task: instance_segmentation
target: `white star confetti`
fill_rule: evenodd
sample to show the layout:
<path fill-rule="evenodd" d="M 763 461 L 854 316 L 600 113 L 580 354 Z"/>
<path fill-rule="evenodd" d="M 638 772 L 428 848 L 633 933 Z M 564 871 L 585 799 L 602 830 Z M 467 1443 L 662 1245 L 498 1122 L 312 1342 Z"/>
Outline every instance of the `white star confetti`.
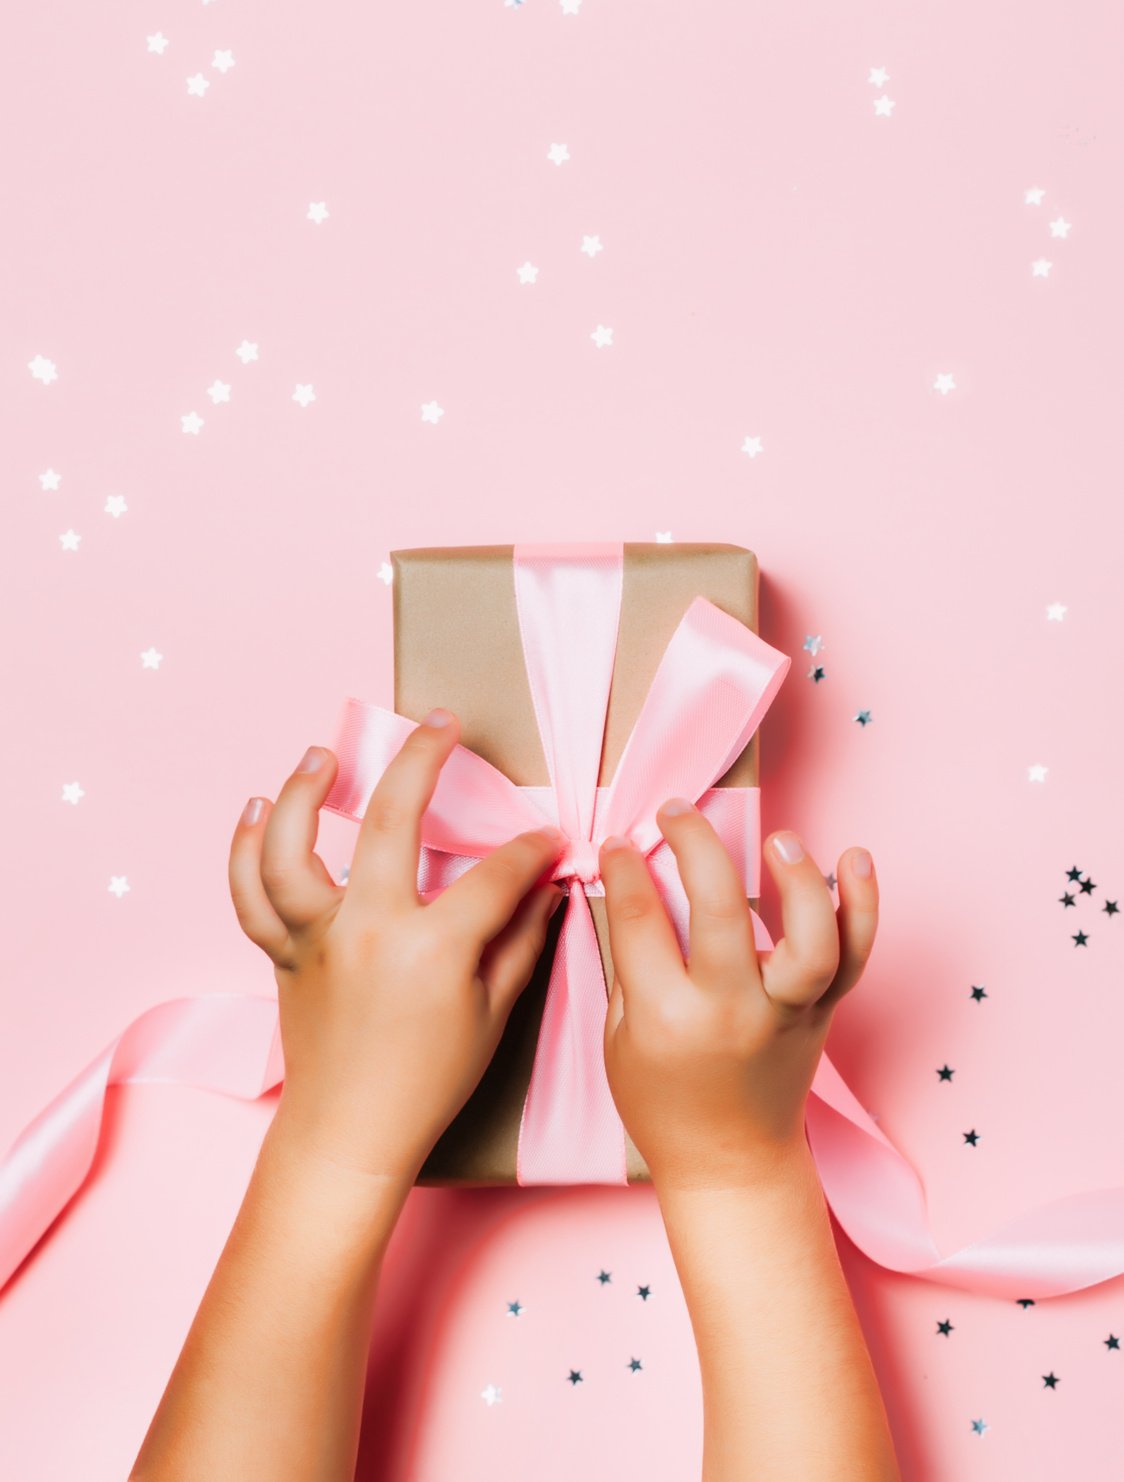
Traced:
<path fill-rule="evenodd" d="M 582 237 L 581 252 L 591 258 L 600 253 L 603 249 L 603 245 L 598 235 L 587 235 Z"/>
<path fill-rule="evenodd" d="M 1071 230 L 1071 224 L 1061 217 L 1059 217 L 1049 223 L 1051 235 L 1056 238 L 1066 238 Z"/>
<path fill-rule="evenodd" d="M 32 360 L 27 363 L 33 377 L 45 384 L 49 384 L 58 378 L 56 364 L 48 358 L 37 354 Z"/>
<path fill-rule="evenodd" d="M 938 373 L 932 387 L 943 395 L 946 395 L 955 388 L 955 382 L 953 374 L 949 373 Z"/>
<path fill-rule="evenodd" d="M 1067 607 L 1059 602 L 1055 602 L 1047 607 L 1047 619 L 1050 621 L 1062 621 Z"/>
<path fill-rule="evenodd" d="M 421 410 L 421 420 L 425 423 L 436 425 L 440 419 L 445 414 L 443 408 L 435 401 L 431 401 L 422 405 Z"/>
<path fill-rule="evenodd" d="M 392 584 L 393 578 L 393 569 L 390 563 L 383 561 L 380 565 L 377 575 L 379 580 L 383 581 L 388 587 Z"/>
<path fill-rule="evenodd" d="M 500 1387 L 490 1383 L 481 1393 L 481 1397 L 486 1401 L 489 1406 L 501 1401 L 502 1395 Z"/>
<path fill-rule="evenodd" d="M 884 68 L 879 67 L 871 69 L 868 75 L 868 82 L 875 86 L 883 87 L 889 79 L 889 72 Z"/>
<path fill-rule="evenodd" d="M 244 364 L 258 360 L 258 344 L 244 339 L 234 352 L 242 362 Z"/>
<path fill-rule="evenodd" d="M 818 654 L 824 645 L 820 635 L 806 635 L 803 645 L 804 649 L 814 655 Z"/>
<path fill-rule="evenodd" d="M 1041 258 L 1035 260 L 1032 264 L 1032 275 L 1037 278 L 1039 277 L 1043 278 L 1047 277 L 1053 264 L 1048 260 Z"/>
<path fill-rule="evenodd" d="M 67 802 L 76 805 L 85 794 L 78 782 L 63 784 L 61 801 Z"/>
<path fill-rule="evenodd" d="M 1035 187 L 1028 189 L 1025 193 L 1024 200 L 1026 204 L 1037 205 L 1041 204 L 1046 192 L 1041 188 Z"/>
<path fill-rule="evenodd" d="M 230 402 L 231 385 L 216 379 L 208 389 L 207 393 L 214 404 Z"/>
<path fill-rule="evenodd" d="M 117 518 L 128 509 L 124 496 L 116 494 L 107 496 L 107 501 L 103 511 Z"/>
<path fill-rule="evenodd" d="M 48 469 L 43 473 L 39 475 L 39 479 L 42 489 L 49 491 L 57 490 L 62 476 L 52 469 Z"/>
<path fill-rule="evenodd" d="M 329 213 L 325 202 L 320 202 L 310 203 L 307 212 L 307 219 L 311 220 L 319 225 L 328 217 Z"/>
<path fill-rule="evenodd" d="M 183 431 L 197 436 L 204 424 L 204 420 L 193 411 L 188 414 L 181 416 L 181 425 Z"/>
<path fill-rule="evenodd" d="M 72 529 L 68 529 L 68 531 L 59 536 L 64 551 L 77 551 L 81 536 Z"/>
<path fill-rule="evenodd" d="M 1032 782 L 1040 783 L 1044 782 L 1048 770 L 1047 766 L 1040 764 L 1034 764 L 1028 767 L 1028 780 Z"/>
<path fill-rule="evenodd" d="M 168 40 L 159 32 L 146 36 L 147 49 L 150 54 L 162 55 L 169 44 Z"/>
<path fill-rule="evenodd" d="M 201 73 L 196 73 L 187 79 L 187 87 L 189 95 L 193 96 L 202 97 L 210 86 L 209 80 Z"/>
<path fill-rule="evenodd" d="M 599 324 L 590 335 L 598 349 L 613 345 L 613 329 Z"/>
<path fill-rule="evenodd" d="M 570 155 L 567 146 L 563 143 L 553 143 L 546 154 L 549 160 L 559 166 L 564 162 L 570 160 Z"/>
<path fill-rule="evenodd" d="M 307 408 L 310 403 L 316 400 L 314 389 L 310 383 L 297 383 L 291 398 L 303 408 Z"/>
<path fill-rule="evenodd" d="M 155 648 L 151 647 L 141 653 L 142 668 L 157 670 L 164 657 Z"/>
<path fill-rule="evenodd" d="M 118 900 L 131 889 L 125 876 L 112 876 L 108 888 Z"/>
<path fill-rule="evenodd" d="M 656 542 L 661 544 L 672 543 L 673 539 L 671 531 L 656 531 Z"/>
<path fill-rule="evenodd" d="M 758 456 L 763 450 L 763 443 L 760 436 L 747 436 L 744 440 L 740 450 L 752 457 Z"/>
<path fill-rule="evenodd" d="M 520 284 L 535 284 L 540 269 L 526 260 L 517 270 L 518 277 Z"/>
<path fill-rule="evenodd" d="M 895 104 L 895 101 L 884 95 L 874 100 L 874 107 L 875 115 L 881 117 L 890 117 Z"/>
<path fill-rule="evenodd" d="M 211 66 L 224 75 L 228 70 L 235 65 L 233 54 L 230 50 L 216 50 L 213 56 Z"/>

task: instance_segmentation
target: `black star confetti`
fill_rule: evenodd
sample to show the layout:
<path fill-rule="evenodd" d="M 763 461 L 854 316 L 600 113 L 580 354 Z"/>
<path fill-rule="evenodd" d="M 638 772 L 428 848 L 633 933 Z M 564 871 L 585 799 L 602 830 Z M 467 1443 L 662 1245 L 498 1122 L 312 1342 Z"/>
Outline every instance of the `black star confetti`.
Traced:
<path fill-rule="evenodd" d="M 1075 866 L 1066 871 L 1067 878 L 1072 881 L 1075 880 L 1080 880 L 1082 873 L 1079 867 Z"/>
<path fill-rule="evenodd" d="M 1088 941 L 1088 936 L 1084 931 L 1079 931 L 1071 936 L 1076 946 L 1086 946 Z"/>
<path fill-rule="evenodd" d="M 568 1379 L 571 1384 L 575 1385 L 579 1382 L 583 1382 L 583 1377 L 580 1371 L 578 1371 L 571 1369 L 569 1372 Z"/>
<path fill-rule="evenodd" d="M 1075 898 L 1071 893 L 1067 892 L 1060 899 L 1061 903 L 1067 908 L 1075 905 Z"/>
<path fill-rule="evenodd" d="M 642 1299 L 646 1301 L 650 1293 L 650 1286 L 638 1286 L 637 1293 Z"/>
<path fill-rule="evenodd" d="M 611 1273 L 601 1269 L 597 1277 L 600 1284 L 604 1285 L 611 1281 Z"/>
<path fill-rule="evenodd" d="M 978 1002 L 987 996 L 985 990 L 982 986 L 972 986 L 971 991 L 971 995 L 974 1000 Z"/>
<path fill-rule="evenodd" d="M 1117 913 L 1119 909 L 1117 902 L 1114 901 L 1107 900 L 1102 908 L 1109 916 L 1113 915 Z"/>
<path fill-rule="evenodd" d="M 507 1304 L 508 1310 L 508 1315 L 518 1317 L 523 1310 L 522 1305 L 518 1300 Z"/>
<path fill-rule="evenodd" d="M 985 1422 L 981 1419 L 971 1421 L 971 1426 L 974 1433 L 982 1435 L 987 1428 Z"/>
<path fill-rule="evenodd" d="M 631 1358 L 629 1364 L 630 1370 L 633 1372 L 638 1372 L 642 1369 L 641 1361 L 635 1358 Z"/>
<path fill-rule="evenodd" d="M 829 872 L 824 878 L 829 890 L 834 890 L 837 882 L 837 878 L 833 872 Z"/>
<path fill-rule="evenodd" d="M 980 1135 L 974 1129 L 963 1134 L 966 1143 L 975 1146 Z"/>
<path fill-rule="evenodd" d="M 1095 885 L 1088 877 L 1081 881 L 1080 886 L 1081 893 L 1088 894 L 1097 888 Z"/>
<path fill-rule="evenodd" d="M 825 676 L 825 671 L 823 666 L 814 666 L 808 673 L 808 677 L 818 684 Z"/>
<path fill-rule="evenodd" d="M 1051 1372 L 1049 1375 L 1042 1376 L 1046 1387 L 1050 1389 L 1054 1389 L 1059 1381 L 1059 1378 Z"/>
<path fill-rule="evenodd" d="M 1105 1344 L 1110 1350 L 1115 1349 L 1119 1350 L 1120 1346 L 1119 1339 L 1113 1335 L 1110 1334 L 1108 1339 L 1104 1340 Z"/>
<path fill-rule="evenodd" d="M 1090 875 L 1084 875 L 1078 866 L 1074 866 L 1065 871 L 1067 880 L 1080 882 L 1077 894 L 1082 897 L 1091 897 L 1097 886 Z M 1077 933 L 1070 934 L 1075 947 L 1086 947 L 1090 939 L 1089 933 L 1080 929 Z M 1118 900 L 1106 900 L 1101 909 L 1110 919 L 1120 911 Z M 1073 908 L 1076 904 L 1075 894 L 1068 889 L 1059 899 L 1064 909 Z"/>
<path fill-rule="evenodd" d="M 954 1330 L 950 1320 L 945 1320 L 938 1323 L 938 1333 L 947 1336 Z"/>
<path fill-rule="evenodd" d="M 1017 1305 L 1019 1305 L 1025 1309 L 1036 1304 L 1034 1299 L 1025 1298 L 1023 1299 L 1017 1299 Z"/>
<path fill-rule="evenodd" d="M 954 1071 L 946 1065 L 937 1070 L 938 1077 L 942 1081 L 946 1081 L 951 1082 Z"/>
<path fill-rule="evenodd" d="M 864 727 L 871 722 L 871 713 L 867 710 L 861 710 L 853 719 L 859 723 Z"/>

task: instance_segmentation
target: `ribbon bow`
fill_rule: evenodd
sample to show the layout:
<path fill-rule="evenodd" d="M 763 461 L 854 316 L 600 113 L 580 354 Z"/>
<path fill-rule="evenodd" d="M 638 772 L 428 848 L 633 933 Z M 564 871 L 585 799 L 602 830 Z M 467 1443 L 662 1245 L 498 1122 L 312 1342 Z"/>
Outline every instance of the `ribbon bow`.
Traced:
<path fill-rule="evenodd" d="M 654 815 L 668 795 L 689 796 L 711 818 L 745 877 L 747 895 L 757 895 L 760 791 L 756 788 L 712 788 L 746 746 L 783 681 L 792 661 L 743 624 L 700 596 L 691 603 L 668 643 L 609 786 L 597 786 L 622 597 L 623 547 L 616 543 L 573 546 L 515 545 L 513 559 L 517 614 L 534 710 L 551 780 L 550 788 L 521 788 L 467 747 L 457 747 L 446 763 L 421 827 L 420 890 L 443 889 L 479 856 L 515 833 L 554 821 L 568 837 L 553 878 L 571 882 L 548 987 L 518 1141 L 516 1176 L 518 1184 L 627 1183 L 625 1133 L 607 1083 L 602 1049 L 607 987 L 587 895 L 603 893 L 598 871 L 599 844 L 609 834 L 625 834 L 652 859 L 653 873 L 685 951 L 688 903 Z M 352 818 L 361 817 L 374 785 L 415 724 L 390 710 L 348 699 L 335 748 L 340 770 L 323 807 Z M 764 923 L 753 913 L 757 945 L 773 946 Z"/>

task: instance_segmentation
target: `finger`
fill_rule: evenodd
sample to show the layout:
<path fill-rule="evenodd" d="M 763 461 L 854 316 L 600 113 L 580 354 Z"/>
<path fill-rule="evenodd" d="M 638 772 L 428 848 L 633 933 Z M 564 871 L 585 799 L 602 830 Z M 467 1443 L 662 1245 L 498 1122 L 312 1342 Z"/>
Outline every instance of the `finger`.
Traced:
<path fill-rule="evenodd" d="M 249 800 L 233 836 L 228 867 L 230 893 L 238 921 L 246 936 L 277 962 L 286 952 L 289 945 L 289 932 L 268 898 L 261 877 L 261 851 L 265 820 L 271 805 L 268 799 L 254 797 Z"/>
<path fill-rule="evenodd" d="M 335 883 L 322 860 L 313 852 L 317 834 L 320 808 L 336 774 L 336 758 L 328 748 L 310 747 L 295 771 L 286 780 L 265 822 L 261 843 L 260 878 L 266 894 L 275 911 L 290 932 L 301 930 L 336 905 L 346 888 Z"/>
<path fill-rule="evenodd" d="M 611 956 L 616 977 L 620 980 L 623 1000 L 628 1003 L 649 993 L 671 972 L 682 972 L 684 964 L 676 933 L 657 890 L 644 855 L 624 836 L 611 836 L 602 843 L 599 853 L 601 878 L 604 886 Z"/>
<path fill-rule="evenodd" d="M 733 861 L 710 821 L 689 799 L 673 797 L 656 812 L 660 830 L 674 854 L 689 904 L 688 967 L 692 980 L 713 987 L 743 988 L 748 975 L 757 978 L 757 963 L 752 923 L 744 881 L 739 877 Z"/>
<path fill-rule="evenodd" d="M 840 947 L 840 964 L 833 980 L 819 1001 L 819 1006 L 831 1007 L 855 985 L 863 973 L 873 948 L 879 917 L 879 890 L 873 864 L 868 851 L 857 847 L 844 852 L 839 861 L 837 875 L 841 900 L 837 918 Z M 868 871 L 862 875 L 856 867 L 864 864 L 864 857 Z"/>
<path fill-rule="evenodd" d="M 486 987 L 492 1008 L 500 1019 L 505 1023 L 515 1001 L 527 984 L 545 945 L 550 918 L 566 899 L 564 892 L 555 883 L 537 887 L 526 894 L 507 923 L 486 947 L 481 959 L 480 976 Z"/>
<path fill-rule="evenodd" d="M 551 827 L 522 833 L 496 848 L 456 879 L 429 907 L 458 935 L 476 944 L 481 950 L 507 923 L 525 895 L 544 875 L 558 857 L 565 842 L 565 834 Z"/>
<path fill-rule="evenodd" d="M 360 826 L 348 881 L 349 898 L 365 911 L 416 906 L 422 817 L 432 798 L 442 766 L 457 744 L 460 722 L 452 712 L 441 708 L 433 710 L 408 736 L 387 767 L 372 792 Z"/>
<path fill-rule="evenodd" d="M 839 941 L 833 902 L 821 871 L 795 834 L 788 830 L 770 836 L 763 852 L 780 893 L 784 937 L 770 953 L 761 955 L 762 984 L 769 998 L 781 1008 L 799 1012 L 821 997 L 839 968 Z M 778 840 L 795 857 L 787 859 L 778 847 Z"/>
<path fill-rule="evenodd" d="M 624 1009 L 623 990 L 620 977 L 614 971 L 612 984 L 608 999 L 604 1035 L 604 1039 L 606 1046 L 610 1043 L 623 1017 Z"/>

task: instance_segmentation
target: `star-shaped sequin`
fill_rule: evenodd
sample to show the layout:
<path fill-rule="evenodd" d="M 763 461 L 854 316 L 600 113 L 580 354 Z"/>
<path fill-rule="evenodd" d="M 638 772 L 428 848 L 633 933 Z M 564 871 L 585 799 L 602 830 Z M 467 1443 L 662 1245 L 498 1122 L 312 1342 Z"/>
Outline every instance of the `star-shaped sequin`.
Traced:
<path fill-rule="evenodd" d="M 950 1320 L 945 1320 L 938 1323 L 937 1329 L 938 1333 L 947 1336 L 954 1330 Z"/>
<path fill-rule="evenodd" d="M 979 1135 L 974 1129 L 963 1134 L 966 1143 L 975 1147 L 978 1141 Z"/>
<path fill-rule="evenodd" d="M 1088 938 L 1088 934 L 1079 930 L 1076 934 L 1072 934 L 1072 939 L 1074 942 L 1075 946 L 1083 946 L 1087 945 Z"/>
<path fill-rule="evenodd" d="M 1059 1381 L 1059 1377 L 1052 1373 L 1042 1376 L 1045 1386 L 1050 1389 L 1054 1389 Z"/>
<path fill-rule="evenodd" d="M 568 1378 L 569 1382 L 573 1385 L 583 1381 L 583 1377 L 580 1371 L 572 1369 L 569 1371 Z"/>
<path fill-rule="evenodd" d="M 951 1081 L 954 1072 L 947 1064 L 937 1070 L 938 1077 L 942 1081 Z"/>
<path fill-rule="evenodd" d="M 817 683 L 826 677 L 826 672 L 823 666 L 814 666 L 808 673 L 808 677 Z"/>
<path fill-rule="evenodd" d="M 597 1279 L 600 1284 L 604 1285 L 611 1281 L 611 1273 L 608 1272 L 602 1269 L 598 1274 Z"/>
<path fill-rule="evenodd" d="M 629 1368 L 633 1373 L 640 1371 L 642 1367 L 641 1361 L 635 1358 L 631 1358 L 629 1362 Z"/>
<path fill-rule="evenodd" d="M 638 1286 L 637 1293 L 645 1302 L 649 1297 L 651 1288 L 645 1285 L 646 1286 Z"/>
<path fill-rule="evenodd" d="M 1108 1339 L 1104 1340 L 1106 1347 L 1110 1349 L 1120 1349 L 1120 1342 L 1118 1338 L 1110 1334 Z"/>
<path fill-rule="evenodd" d="M 871 722 L 871 713 L 867 710 L 861 710 L 852 718 L 864 727 Z"/>
<path fill-rule="evenodd" d="M 980 1001 L 987 996 L 985 989 L 981 986 L 972 986 L 971 993 L 973 1000 Z"/>
<path fill-rule="evenodd" d="M 1118 903 L 1113 900 L 1107 900 L 1102 908 L 1110 916 L 1118 913 L 1119 909 Z"/>
<path fill-rule="evenodd" d="M 517 1317 L 523 1312 L 523 1306 L 518 1300 L 507 1303 L 507 1315 Z"/>

